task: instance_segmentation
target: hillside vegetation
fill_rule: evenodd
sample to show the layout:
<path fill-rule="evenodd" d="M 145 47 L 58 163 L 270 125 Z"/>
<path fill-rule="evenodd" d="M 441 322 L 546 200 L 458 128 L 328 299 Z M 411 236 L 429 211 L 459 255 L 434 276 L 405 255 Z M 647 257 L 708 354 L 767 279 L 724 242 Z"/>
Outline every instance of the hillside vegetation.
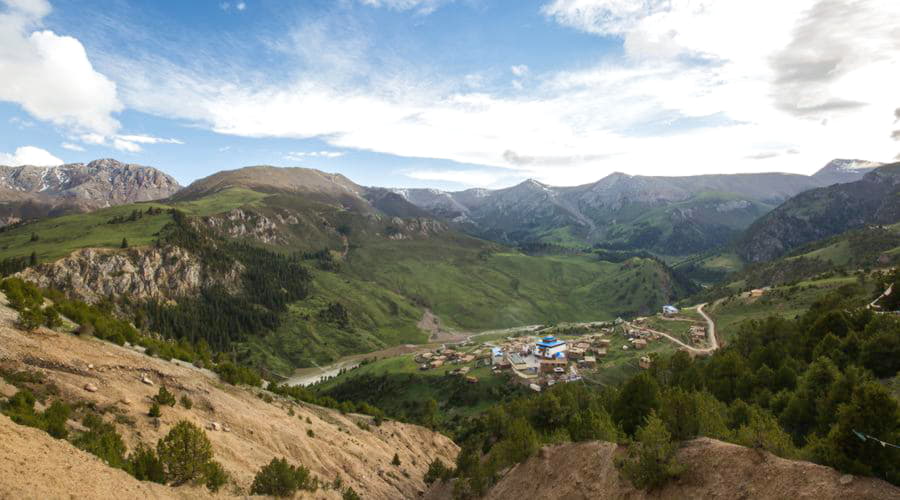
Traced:
<path fill-rule="evenodd" d="M 7 228 L 0 233 L 0 265 L 7 274 L 32 266 L 26 274 L 44 286 L 77 293 L 82 299 L 107 302 L 141 329 L 195 345 L 203 342 L 214 350 L 230 352 L 249 365 L 286 375 L 294 368 L 326 363 L 348 354 L 368 352 L 398 344 L 426 342 L 428 336 L 415 326 L 426 309 L 432 309 L 450 328 L 473 331 L 543 322 L 612 319 L 620 315 L 645 313 L 692 291 L 692 284 L 676 276 L 658 259 L 638 257 L 608 261 L 601 255 L 534 256 L 524 254 L 452 231 L 441 222 L 419 217 L 399 218 L 374 207 L 361 189 L 346 179 L 297 168 L 269 176 L 271 169 L 244 169 L 203 179 L 166 203 L 155 202 L 110 208 L 88 214 L 70 215 Z M 398 196 L 389 203 L 379 203 L 392 213 L 419 211 Z M 132 277 L 133 269 L 153 259 L 153 276 Z M 110 248 L 105 254 L 73 254 L 77 249 Z M 177 280 L 192 278 L 190 287 Z"/>

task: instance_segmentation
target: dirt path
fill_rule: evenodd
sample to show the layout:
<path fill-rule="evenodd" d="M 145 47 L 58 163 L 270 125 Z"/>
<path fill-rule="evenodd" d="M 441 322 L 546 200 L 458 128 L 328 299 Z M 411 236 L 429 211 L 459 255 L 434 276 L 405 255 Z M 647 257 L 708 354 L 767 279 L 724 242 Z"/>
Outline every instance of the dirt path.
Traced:
<path fill-rule="evenodd" d="M 878 307 L 876 303 L 883 298 L 891 295 L 894 284 L 892 283 L 882 294 L 870 303 L 867 307 L 868 309 L 872 309 Z"/>
<path fill-rule="evenodd" d="M 715 332 L 715 323 L 702 309 L 708 304 L 704 303 L 696 306 L 697 311 L 707 320 L 707 334 L 710 347 L 702 348 L 693 347 L 683 342 L 670 334 L 645 327 L 640 327 L 642 329 L 661 336 L 669 340 L 690 352 L 696 355 L 700 355 L 704 356 L 709 355 L 718 350 L 719 344 Z M 637 328 L 629 322 L 624 323 L 629 327 Z"/>

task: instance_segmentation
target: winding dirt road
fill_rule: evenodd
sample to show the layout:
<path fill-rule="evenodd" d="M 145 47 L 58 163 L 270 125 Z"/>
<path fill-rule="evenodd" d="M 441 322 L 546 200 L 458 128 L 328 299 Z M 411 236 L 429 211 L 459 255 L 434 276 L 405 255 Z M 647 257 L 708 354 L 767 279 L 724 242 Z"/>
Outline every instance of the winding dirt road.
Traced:
<path fill-rule="evenodd" d="M 718 342 L 715 332 L 715 322 L 703 310 L 707 303 L 696 305 L 697 312 L 707 321 L 707 333 L 710 346 L 705 348 L 699 348 L 686 344 L 670 334 L 644 327 L 639 327 L 642 329 L 663 337 L 682 347 L 693 354 L 705 356 L 711 354 L 720 348 Z M 633 327 L 631 323 L 625 322 L 629 327 Z"/>

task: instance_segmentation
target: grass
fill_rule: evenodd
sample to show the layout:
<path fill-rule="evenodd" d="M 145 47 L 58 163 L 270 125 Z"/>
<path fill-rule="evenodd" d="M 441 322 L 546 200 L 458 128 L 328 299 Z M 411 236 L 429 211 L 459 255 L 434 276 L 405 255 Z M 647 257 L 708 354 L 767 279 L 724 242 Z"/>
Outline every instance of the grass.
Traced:
<path fill-rule="evenodd" d="M 662 339 L 650 342 L 646 348 L 641 350 L 635 350 L 627 340 L 619 333 L 613 335 L 606 356 L 597 359 L 598 365 L 596 371 L 586 373 L 585 378 L 588 382 L 603 385 L 618 385 L 640 372 L 639 361 L 640 357 L 649 355 L 654 353 L 662 355 L 670 354 L 676 352 L 676 346 L 668 340 Z M 622 347 L 628 345 L 629 349 L 623 351 Z"/>
<path fill-rule="evenodd" d="M 665 302 L 665 294 L 660 285 L 665 279 L 661 265 L 649 259 L 633 259 L 621 264 L 600 261 L 586 256 L 549 256 L 539 257 L 507 252 L 488 253 L 482 249 L 448 245 L 439 239 L 416 241 L 372 243 L 356 252 L 352 252 L 349 261 L 349 271 L 363 280 L 376 282 L 388 289 L 416 299 L 433 310 L 451 327 L 475 331 L 545 322 L 609 320 L 628 312 L 654 310 Z"/>
<path fill-rule="evenodd" d="M 171 221 L 171 215 L 164 211 L 173 207 L 182 210 L 191 215 L 202 216 L 223 212 L 242 205 L 257 203 L 266 196 L 246 189 L 229 189 L 199 200 L 184 203 L 168 204 L 153 202 L 123 205 L 82 214 L 75 214 L 41 220 L 0 232 L 0 259 L 28 255 L 35 251 L 40 261 L 54 260 L 65 256 L 78 249 L 85 248 L 119 248 L 124 237 L 132 247 L 152 244 L 160 230 Z M 150 216 L 145 214 L 138 220 L 112 224 L 107 223 L 115 217 L 128 217 L 135 209 L 144 212 L 150 207 L 164 209 L 162 214 Z M 32 234 L 38 235 L 38 241 L 31 241 Z"/>
<path fill-rule="evenodd" d="M 736 334 L 741 323 L 747 320 L 761 320 L 771 316 L 780 316 L 786 318 L 794 318 L 805 312 L 810 305 L 829 292 L 837 289 L 844 285 L 856 283 L 857 279 L 851 276 L 844 277 L 831 277 L 824 279 L 802 281 L 794 285 L 774 287 L 761 297 L 754 298 L 744 294 L 735 295 L 711 304 L 705 309 L 716 322 L 718 336 L 725 342 Z"/>

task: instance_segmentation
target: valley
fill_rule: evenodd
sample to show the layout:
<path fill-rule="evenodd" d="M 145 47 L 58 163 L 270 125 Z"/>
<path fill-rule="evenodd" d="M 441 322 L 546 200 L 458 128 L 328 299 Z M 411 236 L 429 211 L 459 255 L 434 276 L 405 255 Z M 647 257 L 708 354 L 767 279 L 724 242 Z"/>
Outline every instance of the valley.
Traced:
<path fill-rule="evenodd" d="M 8 400 L 23 390 L 37 391 L 41 398 L 30 411 L 43 416 L 48 397 L 81 409 L 84 399 L 117 394 L 98 415 L 110 414 L 128 449 L 147 439 L 158 441 L 176 416 L 206 428 L 234 491 L 246 491 L 266 455 L 288 455 L 318 477 L 341 476 L 341 486 L 376 498 L 413 497 L 430 488 L 419 480 L 438 462 L 458 465 L 452 481 L 471 496 L 509 489 L 496 475 L 532 455 L 508 455 L 513 432 L 534 432 L 542 446 L 594 440 L 617 442 L 635 433 L 658 410 L 670 433 L 757 446 L 747 433 L 764 433 L 763 450 L 844 468 L 814 443 L 839 438 L 804 427 L 790 400 L 808 397 L 803 388 L 823 352 L 849 366 L 864 362 L 891 387 L 894 320 L 847 313 L 822 341 L 822 311 L 862 309 L 891 285 L 900 244 L 890 196 L 879 198 L 878 222 L 854 222 L 832 234 L 754 261 L 740 245 L 764 219 L 805 204 L 806 193 L 780 200 L 737 203 L 754 193 L 711 195 L 676 177 L 665 181 L 670 194 L 640 207 L 615 196 L 659 196 L 660 179 L 617 177 L 594 188 L 634 215 L 628 227 L 598 218 L 580 221 L 595 229 L 580 234 L 556 214 L 546 214 L 554 236 L 513 238 L 492 225 L 488 236 L 457 215 L 435 212 L 415 193 L 363 187 L 342 176 L 312 170 L 250 167 L 203 178 L 170 197 L 15 223 L 0 229 L 0 263 L 13 309 L 5 309 L 9 348 L 1 353 L 12 375 L 37 365 L 45 382 L 6 387 Z M 113 379 L 80 365 L 112 366 L 112 358 L 128 359 L 110 373 L 156 374 L 159 383 L 204 404 L 149 421 L 135 409 L 155 400 L 143 377 Z M 506 193 L 478 195 L 516 206 L 575 207 L 563 192 L 533 183 Z M 893 165 L 842 178 L 822 192 L 859 189 L 854 183 L 893 182 Z M 753 343 L 775 331 L 807 338 L 786 359 Z M 398 474 L 355 454 L 353 446 L 382 446 L 406 465 Z M 680 405 L 703 407 L 695 431 L 679 428 Z M 17 332 L 34 310 L 47 323 L 56 310 L 64 324 Z M 734 189 L 749 179 L 697 178 L 697 186 Z M 670 218 L 675 212 L 695 217 L 687 234 Z M 241 417 L 219 408 L 239 402 L 254 409 Z M 419 439 L 432 440 L 433 448 L 399 453 Z M 833 383 L 866 388 L 869 374 Z M 673 241 L 690 233 L 706 243 L 681 246 Z M 468 464 L 475 448 L 485 461 L 483 470 Z M 285 449 L 288 437 L 305 433 L 309 439 Z M 69 333 L 86 325 L 93 331 L 93 340 Z M 516 197 L 523 191 L 544 194 L 526 203 Z M 44 394 L 47 377 L 64 391 Z M 337 455 L 318 444 L 319 439 L 345 450 Z M 38 364 L 24 353 L 30 349 L 44 353 Z M 698 215 L 704 206 L 727 218 Z M 520 416 L 496 423 L 498 411 Z M 817 208 L 820 218 L 841 207 Z M 760 379 L 756 386 L 725 381 Z M 646 403 L 629 399 L 649 390 Z M 235 428 L 254 429 L 237 440 Z M 332 454 L 332 461 L 312 458 L 311 454 Z M 847 404 L 850 391 L 832 395 Z M 821 426 L 837 429 L 834 415 Z M 731 216 L 749 207 L 745 220 Z M 384 441 L 369 444 L 368 433 Z"/>

